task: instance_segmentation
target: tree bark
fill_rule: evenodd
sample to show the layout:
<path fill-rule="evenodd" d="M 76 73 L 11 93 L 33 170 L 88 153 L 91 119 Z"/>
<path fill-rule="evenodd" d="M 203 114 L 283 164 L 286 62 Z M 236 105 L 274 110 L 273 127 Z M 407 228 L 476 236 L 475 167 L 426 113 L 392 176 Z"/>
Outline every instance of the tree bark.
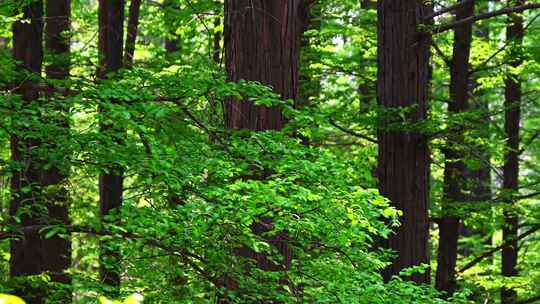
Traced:
<path fill-rule="evenodd" d="M 126 41 L 125 45 L 124 62 L 124 66 L 127 68 L 131 68 L 133 64 L 133 60 L 135 48 L 138 29 L 140 8 L 141 4 L 141 0 L 131 0 L 129 9 L 129 13 L 128 20 Z"/>
<path fill-rule="evenodd" d="M 299 67 L 301 39 L 307 19 L 308 9 L 308 2 L 303 0 L 225 0 L 225 62 L 228 81 L 235 82 L 240 80 L 257 81 L 265 85 L 271 86 L 283 99 L 297 99 L 299 92 Z M 224 104 L 224 117 L 226 129 L 247 129 L 255 131 L 270 130 L 280 130 L 284 124 L 284 119 L 279 108 L 254 105 L 251 101 L 244 101 L 227 98 Z M 276 248 L 282 257 L 280 262 L 271 261 L 265 254 L 258 253 L 246 247 L 238 249 L 237 255 L 252 258 L 258 268 L 269 271 L 285 271 L 290 268 L 292 259 L 292 252 L 287 243 L 287 231 L 281 231 L 275 235 L 267 238 L 267 242 Z M 261 218 L 252 227 L 254 233 L 261 234 L 271 230 L 272 224 L 272 218 Z M 224 288 L 235 289 L 237 284 L 225 279 Z M 264 174 L 253 178 L 265 178 Z M 226 299 L 222 299 L 221 303 L 226 303 Z"/>
<path fill-rule="evenodd" d="M 522 95 L 521 86 L 521 81 L 518 74 L 513 73 L 510 69 L 507 73 L 505 81 L 505 132 L 507 139 L 507 143 L 503 173 L 503 189 L 511 193 L 518 191 L 519 185 L 519 144 L 520 138 L 519 133 L 521 114 L 521 99 Z M 518 217 L 511 209 L 512 201 L 508 201 L 508 207 L 504 213 L 503 242 L 511 242 L 510 246 L 503 248 L 502 253 L 502 275 L 506 277 L 518 276 L 517 264 L 518 258 L 518 243 L 517 239 L 518 231 Z M 518 67 L 523 63 L 521 52 L 524 31 L 523 22 L 523 17 L 519 14 L 512 14 L 508 16 L 507 27 L 507 40 L 510 44 L 509 46 L 511 62 L 509 63 L 510 67 Z M 501 289 L 501 303 L 506 304 L 514 303 L 517 299 L 517 294 L 515 290 L 507 288 Z M 523 0 L 509 0 L 510 5 L 516 4 L 517 6 L 525 4 Z"/>
<path fill-rule="evenodd" d="M 388 239 L 383 242 L 386 247 L 396 252 L 397 256 L 391 265 L 382 271 L 383 277 L 387 280 L 396 275 L 404 268 L 429 262 L 428 251 L 429 222 L 428 217 L 429 165 L 428 136 L 417 131 L 403 131 L 398 128 L 391 130 L 383 126 L 397 122 L 388 119 L 378 131 L 378 141 L 379 145 L 378 164 L 379 189 L 382 195 L 390 199 L 393 206 L 403 211 L 401 225 Z M 418 29 L 424 17 L 431 12 L 432 8 L 420 0 L 384 0 L 378 2 L 378 81 L 377 86 L 378 102 L 384 107 L 391 109 L 411 108 L 407 115 L 408 122 L 417 122 L 426 118 L 428 106 L 429 64 L 429 56 L 430 38 L 421 34 Z M 409 279 L 419 283 L 426 283 L 430 281 L 428 271 L 421 273 L 413 274 Z"/>
<path fill-rule="evenodd" d="M 299 83 L 299 64 L 300 42 L 307 18 L 306 2 L 302 0 L 283 0 L 267 1 L 257 0 L 253 1 L 245 0 L 236 1 L 226 0 L 225 5 L 225 28 L 226 60 L 227 80 L 236 82 L 241 79 L 261 82 L 262 84 L 270 86 L 281 95 L 282 99 L 297 99 Z M 284 120 L 280 110 L 275 107 L 256 106 L 250 101 L 240 101 L 230 98 L 225 101 L 225 126 L 232 129 L 269 130 L 277 130 L 282 128 Z"/>
<path fill-rule="evenodd" d="M 105 78 L 108 73 L 113 73 L 119 70 L 122 66 L 124 4 L 124 0 L 99 0 L 99 39 L 100 67 L 99 74 L 100 78 Z M 99 178 L 100 212 L 102 217 L 109 215 L 112 211 L 121 207 L 123 190 L 123 169 L 118 166 L 111 166 L 108 173 L 101 174 Z M 110 297 L 116 297 L 119 291 L 121 267 L 120 264 L 120 255 L 118 250 L 112 242 L 103 242 L 101 245 L 100 260 L 100 273 L 101 281 L 109 288 L 106 291 Z M 109 136 L 116 137 L 117 142 L 120 144 L 123 131 L 113 125 L 109 124 L 101 123 L 101 131 Z M 115 100 L 105 101 L 106 102 L 116 102 Z M 105 116 L 104 110 L 100 109 Z"/>
<path fill-rule="evenodd" d="M 52 62 L 46 68 L 47 79 L 65 80 L 69 77 L 70 65 L 70 37 L 65 35 L 70 31 L 71 0 L 48 0 L 46 4 L 46 16 L 45 41 L 46 49 L 52 56 Z M 43 186 L 54 186 L 58 189 L 47 196 L 49 215 L 53 222 L 69 225 L 69 212 L 68 191 L 66 184 L 68 168 L 58 166 L 54 166 L 50 169 L 45 171 Z M 45 270 L 50 271 L 52 280 L 64 284 L 71 284 L 71 277 L 66 271 L 71 265 L 71 240 L 56 235 L 49 239 L 44 241 L 45 263 Z M 68 135 L 69 123 L 64 117 L 67 110 L 62 99 L 53 99 L 54 108 L 53 120 L 62 131 L 63 135 Z M 71 291 L 63 290 L 56 299 L 65 303 L 71 302 Z M 60 147 L 52 143 L 52 150 Z"/>
<path fill-rule="evenodd" d="M 455 149 L 456 144 L 448 142 L 444 152 L 446 158 L 444 174 L 443 212 L 439 224 L 439 246 L 437 262 L 436 287 L 439 291 L 444 291 L 446 296 L 451 296 L 456 288 L 455 268 L 457 259 L 457 247 L 460 218 L 454 213 L 458 203 L 466 201 L 464 191 L 466 174 L 466 167 L 463 160 L 464 155 L 459 152 L 459 147 Z M 472 37 L 472 24 L 465 24 L 455 28 L 452 59 L 450 93 L 451 101 L 448 106 L 448 114 L 460 114 L 468 109 L 469 83 L 469 61 Z M 474 1 L 467 1 L 456 9 L 456 21 L 474 15 Z M 455 138 L 456 143 L 464 143 L 463 131 L 457 131 Z"/>
<path fill-rule="evenodd" d="M 39 207 L 43 205 L 41 190 L 41 173 L 39 161 L 32 156 L 32 151 L 39 147 L 39 139 L 28 135 L 30 130 L 19 120 L 26 120 L 26 116 L 13 122 L 13 134 L 10 139 L 11 151 L 11 160 L 21 165 L 12 173 L 11 182 L 11 193 L 10 216 L 19 216 L 23 230 L 22 238 L 13 239 L 10 244 L 10 277 L 35 275 L 39 274 L 44 270 L 45 256 L 43 249 L 43 240 L 37 231 L 27 232 L 24 227 L 40 224 L 45 215 Z M 31 22 L 17 21 L 13 24 L 13 57 L 18 63 L 16 68 L 18 72 L 25 72 L 41 75 L 43 56 L 43 1 L 36 1 L 23 8 L 24 19 Z M 14 93 L 21 95 L 23 108 L 30 107 L 32 102 L 39 97 L 39 93 L 34 87 L 35 82 L 22 75 Z M 45 295 L 43 288 L 28 286 L 28 290 L 21 286 L 15 293 L 23 298 L 30 304 L 39 304 L 43 303 Z"/>

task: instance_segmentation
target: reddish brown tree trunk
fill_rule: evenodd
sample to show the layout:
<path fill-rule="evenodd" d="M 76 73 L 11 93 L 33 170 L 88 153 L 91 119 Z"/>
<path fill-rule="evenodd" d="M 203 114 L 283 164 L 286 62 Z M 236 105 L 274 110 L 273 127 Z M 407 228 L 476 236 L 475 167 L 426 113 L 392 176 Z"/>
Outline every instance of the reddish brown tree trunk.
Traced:
<path fill-rule="evenodd" d="M 100 64 L 100 77 L 104 78 L 106 74 L 118 71 L 122 66 L 124 4 L 124 0 L 99 0 L 99 42 Z M 99 182 L 100 204 L 100 214 L 103 216 L 108 215 L 111 211 L 120 207 L 122 203 L 123 183 L 123 168 L 116 166 L 111 166 L 108 173 L 100 175 Z M 110 242 L 103 242 L 101 245 L 100 262 L 100 271 L 101 281 L 110 288 L 106 291 L 110 297 L 116 297 L 119 291 L 120 279 L 120 255 L 114 243 Z M 101 124 L 102 132 L 109 136 L 114 136 L 116 141 L 120 143 L 123 131 L 111 124 Z M 117 102 L 114 100 L 106 100 L 103 102 Z M 108 114 L 103 112 L 104 115 Z"/>
<path fill-rule="evenodd" d="M 507 139 L 507 148 L 503 170 L 503 189 L 512 193 L 518 191 L 519 183 L 519 143 L 520 139 L 519 135 L 520 121 L 520 107 L 522 94 L 521 87 L 521 81 L 518 75 L 509 71 L 505 80 L 505 131 Z M 511 245 L 502 249 L 502 275 L 506 277 L 518 276 L 517 264 L 518 258 L 518 244 L 517 240 L 518 230 L 518 216 L 509 207 L 504 213 L 503 242 L 511 242 Z M 507 36 L 511 57 L 510 67 L 518 67 L 523 63 L 522 59 L 521 50 L 524 31 L 523 24 L 523 17 L 518 14 L 508 15 Z M 515 290 L 504 287 L 501 291 L 501 303 L 506 304 L 514 303 L 517 299 L 517 294 Z M 521 0 L 514 1 L 509 0 L 510 5 L 521 5 L 525 2 Z M 507 205 L 514 204 L 510 200 Z"/>
<path fill-rule="evenodd" d="M 133 59 L 135 48 L 138 29 L 140 8 L 141 4 L 141 0 L 131 0 L 129 10 L 127 33 L 125 46 L 124 61 L 124 66 L 127 68 L 131 68 L 133 64 Z"/>
<path fill-rule="evenodd" d="M 378 132 L 379 152 L 378 176 L 380 193 L 391 200 L 393 206 L 403 211 L 400 227 L 383 243 L 386 247 L 395 251 L 397 256 L 391 265 L 383 271 L 383 277 L 387 280 L 398 273 L 404 268 L 429 262 L 428 253 L 428 222 L 429 163 L 428 139 L 424 134 L 414 131 L 389 130 L 382 125 Z M 429 62 L 430 38 L 419 33 L 419 25 L 432 9 L 419 0 L 384 0 L 378 2 L 378 101 L 382 106 L 392 109 L 410 107 L 407 117 L 410 122 L 417 122 L 426 118 L 428 106 Z M 408 279 L 421 283 L 429 283 L 429 272 L 414 275 Z M 385 125 L 393 122 L 389 120 Z"/>
<path fill-rule="evenodd" d="M 454 135 L 450 135 L 456 143 L 449 142 L 444 152 L 446 160 L 444 174 L 443 213 L 439 222 L 439 243 L 436 278 L 436 288 L 450 296 L 454 293 L 456 286 L 455 269 L 457 258 L 458 241 L 460 220 L 455 213 L 459 203 L 466 200 L 464 193 L 466 168 L 463 159 L 464 155 L 454 148 L 463 142 L 463 133 L 461 129 Z M 458 114 L 467 110 L 469 95 L 469 62 L 472 34 L 472 24 L 465 24 L 455 28 L 454 34 L 453 55 L 451 68 L 450 101 L 448 108 L 449 114 Z M 456 10 L 456 21 L 474 15 L 474 1 L 468 1 Z"/>
<path fill-rule="evenodd" d="M 39 161 L 32 153 L 39 145 L 39 139 L 28 135 L 30 130 L 23 124 L 27 117 L 23 117 L 13 121 L 13 129 L 14 133 L 11 137 L 11 159 L 20 165 L 12 174 L 11 181 L 11 195 L 10 216 L 19 216 L 23 228 L 29 226 L 41 224 L 45 215 L 40 207 L 43 203 L 41 192 L 41 173 Z M 41 74 L 43 55 L 42 39 L 43 35 L 43 1 L 36 1 L 23 8 L 24 18 L 30 22 L 17 21 L 13 25 L 13 58 L 18 62 L 17 71 Z M 38 231 L 31 229 L 24 229 L 22 238 L 11 240 L 10 274 L 12 277 L 34 275 L 40 274 L 44 270 L 45 258 L 43 247 L 43 241 Z M 20 83 L 16 83 L 17 88 L 15 92 L 22 96 L 22 108 L 30 107 L 32 102 L 39 98 L 39 93 L 35 88 L 35 82 L 23 75 L 20 79 Z M 31 304 L 38 304 L 43 303 L 45 290 L 30 287 L 26 290 L 22 287 L 15 292 Z"/>
<path fill-rule="evenodd" d="M 265 85 L 269 85 L 284 99 L 296 99 L 298 95 L 300 47 L 301 38 L 307 18 L 308 8 L 307 0 L 225 0 L 225 61 L 228 80 L 234 82 L 241 80 L 257 81 Z M 241 101 L 230 98 L 225 101 L 224 107 L 225 127 L 232 129 L 247 129 L 255 131 L 268 130 L 280 130 L 285 122 L 279 108 L 275 107 L 256 106 L 250 101 Z M 271 271 L 283 271 L 291 267 L 292 253 L 286 241 L 287 231 L 283 231 L 274 236 L 267 238 L 268 243 L 277 248 L 282 260 L 278 262 L 271 261 L 266 255 L 254 251 L 248 248 L 242 248 L 237 251 L 239 255 L 252 258 L 260 269 Z M 268 218 L 261 218 L 252 228 L 255 233 L 261 234 L 271 229 L 272 220 Z M 234 282 L 227 281 L 224 285 L 228 288 L 236 288 Z M 262 173 L 256 178 L 265 178 Z"/>
<path fill-rule="evenodd" d="M 305 0 L 276 0 L 272 1 L 256 0 L 244 0 L 236 1 L 226 0 L 225 5 L 225 21 L 226 67 L 228 80 L 236 82 L 241 79 L 257 81 L 270 86 L 284 98 L 296 100 L 298 96 L 300 40 L 304 29 L 307 16 Z M 284 120 L 279 109 L 274 107 L 255 106 L 251 101 L 236 101 L 229 98 L 225 103 L 225 124 L 226 128 L 239 129 L 244 128 L 252 130 L 276 130 L 282 128 Z"/>
<path fill-rule="evenodd" d="M 71 7 L 70 0 L 48 0 L 46 6 L 46 15 L 45 42 L 47 51 L 52 55 L 52 63 L 45 68 L 48 79 L 66 80 L 69 76 L 70 62 L 69 56 L 70 50 L 70 41 L 69 36 L 64 36 L 70 29 L 70 21 Z M 44 241 L 45 263 L 45 269 L 51 273 L 51 278 L 55 281 L 65 284 L 71 284 L 71 276 L 65 272 L 71 265 L 71 240 L 54 235 L 51 239 Z M 66 184 L 68 167 L 53 167 L 45 172 L 44 186 L 54 185 L 59 189 L 47 196 L 48 202 L 49 215 L 54 223 L 69 224 L 68 201 Z M 62 133 L 66 135 L 69 127 L 68 121 L 64 117 L 66 109 L 62 99 L 53 100 L 55 113 L 53 118 L 58 127 L 63 128 Z M 67 303 L 71 301 L 71 292 L 66 290 L 59 295 L 58 300 Z M 58 145 L 52 144 L 52 149 L 58 149 Z"/>

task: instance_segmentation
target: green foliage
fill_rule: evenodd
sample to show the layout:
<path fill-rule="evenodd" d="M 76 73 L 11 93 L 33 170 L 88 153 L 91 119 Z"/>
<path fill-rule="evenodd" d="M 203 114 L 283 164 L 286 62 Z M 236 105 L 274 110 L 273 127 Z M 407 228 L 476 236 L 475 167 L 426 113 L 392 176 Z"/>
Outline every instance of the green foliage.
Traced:
<path fill-rule="evenodd" d="M 522 144 L 524 151 L 520 193 L 495 191 L 492 199 L 477 198 L 443 210 L 443 150 L 451 146 L 467 156 L 462 160 L 471 171 L 485 167 L 486 159 L 497 182 L 504 159 L 503 68 L 510 55 L 496 38 L 503 34 L 503 20 L 490 21 L 490 37 L 474 39 L 471 66 L 475 76 L 475 107 L 468 112 L 450 115 L 447 110 L 449 70 L 440 53 L 433 56 L 431 111 L 427 120 L 411 124 L 406 117 L 410 109 L 384 110 L 376 105 L 376 10 L 362 7 L 361 1 L 319 1 L 312 10 L 313 23 L 304 35 L 302 53 L 301 108 L 281 99 L 270 88 L 254 82 L 228 83 L 221 64 L 212 61 L 214 35 L 223 32 L 223 26 L 213 23 L 223 15 L 221 1 L 174 0 L 164 9 L 162 2 L 143 1 L 134 67 L 97 82 L 97 2 L 89 0 L 73 1 L 72 31 L 71 76 L 69 80 L 52 80 L 16 71 L 11 55 L 11 24 L 20 17 L 12 12 L 17 1 L 0 2 L 0 115 L 0 208 L 0 292 L 11 293 L 22 286 L 48 289 L 52 295 L 59 290 L 73 291 L 75 303 L 94 303 L 99 296 L 110 291 L 99 279 L 99 250 L 105 240 L 121 253 L 121 299 L 136 292 L 144 295 L 146 303 L 213 303 L 224 294 L 237 303 L 255 303 L 270 299 L 285 303 L 478 303 L 497 298 L 502 286 L 514 286 L 521 298 L 533 297 L 540 283 L 539 260 L 540 243 L 533 237 L 520 244 L 520 276 L 510 279 L 500 277 L 500 257 L 484 260 L 458 277 L 459 291 L 446 301 L 431 286 L 414 284 L 405 280 L 413 272 L 432 271 L 436 263 L 412 267 L 385 283 L 379 272 L 390 263 L 393 255 L 377 246 L 399 225 L 400 210 L 396 210 L 377 191 L 376 161 L 378 149 L 374 141 L 378 129 L 421 131 L 430 136 L 432 152 L 431 218 L 450 213 L 464 218 L 464 225 L 474 233 L 460 238 L 459 268 L 501 240 L 502 217 L 504 210 L 519 213 L 525 226 L 540 221 L 540 208 L 534 196 L 519 201 L 510 209 L 503 202 L 525 193 L 539 192 L 537 158 L 539 154 L 538 133 L 538 25 L 533 14 L 524 14 L 531 25 L 522 54 L 526 63 L 512 70 L 513 76 L 526 75 Z M 68 192 L 71 221 L 69 225 L 46 221 L 40 232 L 46 240 L 59 235 L 73 240 L 73 265 L 69 270 L 74 282 L 69 286 L 52 283 L 49 275 L 9 278 L 9 240 L 20 234 L 21 216 L 34 212 L 47 215 L 45 205 L 36 204 L 9 214 L 11 174 L 24 168 L 25 163 L 11 160 L 9 143 L 11 135 L 41 143 L 26 154 L 40 170 L 55 168 L 70 178 L 58 185 L 20 189 L 42 202 L 55 193 Z M 230 97 L 280 108 L 288 120 L 282 131 L 255 132 L 224 129 L 222 102 Z M 102 220 L 98 214 L 98 175 L 121 171 L 125 174 L 123 206 Z M 261 271 L 256 260 L 236 253 L 245 249 L 277 265 L 283 257 L 269 239 L 283 234 L 292 252 L 291 268 L 286 271 Z M 26 103 L 13 89 L 26 77 L 56 90 L 41 94 L 38 100 Z M 443 54 L 451 54 L 452 34 L 444 33 L 433 38 Z M 163 38 L 180 40 L 181 50 L 172 56 L 164 53 Z M 432 256 L 437 256 L 437 229 L 434 224 Z M 238 286 L 227 293 L 223 287 L 225 280 Z M 457 129 L 467 129 L 462 140 L 453 135 Z M 66 57 L 46 58 L 46 62 L 65 62 Z M 264 233 L 254 233 L 256 225 L 266 225 Z M 464 186 L 470 193 L 477 184 L 473 182 Z M 114 267 L 119 261 L 111 259 L 104 261 Z M 102 125 L 115 125 L 105 131 Z M 112 303 L 103 297 L 100 303 Z"/>

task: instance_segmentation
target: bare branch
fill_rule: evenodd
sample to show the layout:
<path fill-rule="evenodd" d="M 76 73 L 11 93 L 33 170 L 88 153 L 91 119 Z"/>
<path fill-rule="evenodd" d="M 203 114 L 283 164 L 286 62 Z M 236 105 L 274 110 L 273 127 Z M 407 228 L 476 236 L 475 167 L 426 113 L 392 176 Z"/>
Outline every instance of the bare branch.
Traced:
<path fill-rule="evenodd" d="M 517 239 L 513 239 L 509 240 L 498 246 L 481 254 L 456 272 L 462 273 L 468 270 L 480 262 L 484 259 L 505 248 L 509 246 L 514 242 L 523 239 L 532 234 L 540 230 L 540 224 L 536 224 L 530 229 L 517 237 Z"/>
<path fill-rule="evenodd" d="M 484 13 L 476 15 L 466 18 L 462 19 L 446 24 L 441 25 L 435 28 L 432 34 L 436 34 L 444 32 L 452 29 L 458 26 L 470 23 L 474 23 L 478 21 L 502 15 L 505 15 L 513 13 L 518 13 L 527 10 L 540 8 L 540 3 L 528 3 L 530 4 L 525 4 L 517 6 L 505 8 L 491 12 Z"/>
<path fill-rule="evenodd" d="M 331 125 L 335 127 L 341 131 L 350 135 L 369 141 L 369 142 L 377 144 L 378 142 L 377 140 L 368 136 L 361 134 L 349 129 L 347 129 L 339 125 L 334 121 L 331 118 L 329 121 Z"/>
<path fill-rule="evenodd" d="M 446 13 L 451 12 L 458 9 L 462 6 L 474 0 L 463 0 L 458 3 L 454 5 L 446 7 L 429 15 L 424 18 L 424 21 L 428 21 L 436 17 Z"/>

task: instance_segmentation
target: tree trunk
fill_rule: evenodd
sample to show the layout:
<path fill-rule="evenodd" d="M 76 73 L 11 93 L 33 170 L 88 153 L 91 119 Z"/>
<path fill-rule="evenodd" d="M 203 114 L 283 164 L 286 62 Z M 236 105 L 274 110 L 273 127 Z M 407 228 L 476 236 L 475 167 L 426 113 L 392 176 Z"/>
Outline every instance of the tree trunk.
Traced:
<path fill-rule="evenodd" d="M 46 6 L 46 16 L 45 41 L 47 51 L 52 55 L 52 63 L 46 67 L 47 79 L 65 80 L 69 77 L 70 63 L 70 38 L 65 36 L 65 32 L 69 32 L 70 24 L 71 4 L 70 0 L 48 0 Z M 68 168 L 55 166 L 45 172 L 43 186 L 54 186 L 58 189 L 47 196 L 49 215 L 54 223 L 69 224 L 68 191 L 66 184 Z M 56 236 L 44 241 L 45 263 L 45 270 L 50 271 L 52 280 L 64 284 L 71 284 L 71 277 L 66 271 L 71 265 L 71 240 Z M 62 99 L 51 100 L 54 104 L 53 108 L 55 112 L 53 118 L 55 124 L 62 129 L 62 135 L 67 135 L 69 128 L 69 122 L 64 117 L 67 110 Z M 63 290 L 55 299 L 64 303 L 71 302 L 71 291 Z M 52 149 L 59 149 L 58 145 L 52 144 Z M 50 142 L 55 141 L 51 138 Z"/>
<path fill-rule="evenodd" d="M 174 16 L 174 10 L 178 9 L 176 5 L 173 2 L 173 0 L 165 0 L 163 6 L 165 10 L 165 19 L 167 30 L 165 41 L 165 48 L 168 54 L 179 52 L 181 49 L 181 38 L 176 32 L 176 26 L 174 26 L 177 22 L 173 22 Z"/>
<path fill-rule="evenodd" d="M 140 8 L 141 4 L 141 0 L 131 0 L 129 10 L 127 33 L 125 46 L 124 61 L 124 66 L 127 68 L 131 68 L 133 64 L 133 59 L 135 48 L 138 29 Z"/>
<path fill-rule="evenodd" d="M 521 81 L 518 74 L 508 70 L 505 81 L 505 131 L 507 139 L 507 149 L 505 155 L 505 160 L 503 170 L 503 189 L 510 193 L 518 192 L 519 166 L 519 150 L 520 106 L 522 94 L 521 87 Z M 511 209 L 512 201 L 509 201 L 506 211 L 504 213 L 503 242 L 511 241 L 511 245 L 502 249 L 502 276 L 509 277 L 517 276 L 518 244 L 517 240 L 518 230 L 518 217 Z M 507 41 L 509 41 L 510 56 L 511 60 L 510 67 L 518 67 L 523 63 L 521 52 L 524 31 L 523 24 L 523 17 L 519 14 L 513 14 L 508 16 L 507 33 Z M 514 289 L 503 288 L 501 291 L 501 303 L 506 304 L 514 303 L 517 299 L 517 293 Z M 521 0 L 514 1 L 510 0 L 509 5 L 521 5 L 525 2 Z"/>
<path fill-rule="evenodd" d="M 32 151 L 39 146 L 39 139 L 26 135 L 32 133 L 24 123 L 29 117 L 22 117 L 13 122 L 13 134 L 10 141 L 11 147 L 11 160 L 21 165 L 12 173 L 11 182 L 11 195 L 10 216 L 20 216 L 22 227 L 38 225 L 42 222 L 45 215 L 39 207 L 43 204 L 41 192 L 41 173 L 39 161 L 32 155 Z M 18 62 L 17 71 L 41 74 L 43 55 L 43 1 L 36 1 L 23 8 L 24 18 L 31 22 L 16 21 L 13 25 L 13 58 Z M 14 277 L 40 274 L 44 269 L 45 256 L 43 249 L 43 241 L 38 231 L 24 230 L 22 239 L 12 239 L 10 250 L 10 276 Z M 14 84 L 18 87 L 14 92 L 22 96 L 22 108 L 30 107 L 32 102 L 39 97 L 39 93 L 35 88 L 35 82 L 22 75 L 20 82 Z M 29 286 L 21 287 L 15 292 L 30 304 L 41 304 L 44 300 L 45 292 L 42 288 Z"/>
<path fill-rule="evenodd" d="M 214 20 L 214 30 L 211 49 L 212 51 L 212 57 L 213 61 L 217 64 L 220 64 L 221 62 L 222 47 L 221 46 L 222 35 L 222 31 L 218 31 L 217 29 L 222 23 L 222 19 L 218 17 L 217 16 Z"/>
<path fill-rule="evenodd" d="M 320 53 L 317 52 L 316 47 L 320 46 L 321 42 L 321 38 L 320 34 L 322 23 L 322 4 L 318 3 L 315 3 L 310 10 L 309 19 L 307 23 L 306 31 L 315 31 L 317 34 L 303 35 L 301 41 L 301 53 L 300 78 L 299 97 L 296 101 L 297 107 L 307 106 L 312 98 L 318 99 L 321 91 L 321 81 L 320 76 L 314 74 L 317 72 L 310 66 L 320 61 Z"/>
<path fill-rule="evenodd" d="M 124 4 L 124 0 L 109 1 L 111 0 L 99 0 L 99 29 L 100 77 L 104 78 L 106 74 L 118 71 L 122 66 Z M 106 216 L 113 210 L 121 207 L 122 202 L 123 184 L 123 168 L 116 166 L 109 168 L 109 173 L 101 174 L 99 180 L 100 206 L 100 212 L 101 216 Z M 118 295 L 120 282 L 120 257 L 119 252 L 114 243 L 110 242 L 103 242 L 101 245 L 100 262 L 100 276 L 103 283 L 110 289 L 106 291 L 110 297 L 115 297 Z M 117 142 L 120 144 L 123 131 L 113 125 L 101 123 L 101 131 L 109 136 L 116 137 Z M 117 102 L 113 100 L 108 101 L 103 102 Z"/>
<path fill-rule="evenodd" d="M 307 17 L 306 5 L 304 0 L 276 0 L 272 1 L 254 0 L 244 0 L 236 1 L 226 0 L 225 5 L 225 39 L 227 80 L 235 82 L 241 79 L 261 82 L 272 87 L 284 99 L 297 99 L 299 83 L 299 68 L 300 42 Z M 269 130 L 277 130 L 282 128 L 284 121 L 280 109 L 273 107 L 256 106 L 250 101 L 237 101 L 230 98 L 225 102 L 225 126 L 232 129 Z"/>
<path fill-rule="evenodd" d="M 467 170 L 469 198 L 469 202 L 488 202 L 492 200 L 491 163 L 491 153 L 485 144 L 476 144 L 469 148 L 479 152 L 473 156 L 479 165 L 474 168 L 468 168 Z M 481 112 L 483 119 L 473 123 L 473 130 L 472 134 L 473 138 L 483 142 L 489 142 L 489 129 L 486 129 L 486 125 L 491 125 L 491 121 L 489 105 L 490 100 L 484 98 L 487 90 L 479 88 L 478 77 L 474 73 L 470 75 L 471 90 L 474 97 L 469 103 L 469 107 L 472 111 Z M 481 227 L 478 229 L 473 229 L 461 223 L 461 235 L 467 237 L 474 236 L 484 239 L 483 243 L 487 246 L 492 246 L 492 234 L 488 227 Z M 487 43 L 490 37 L 490 27 L 489 23 L 477 24 L 472 36 Z M 490 3 L 493 0 L 488 0 L 483 2 L 477 3 L 478 11 L 489 11 Z M 466 245 L 460 248 L 460 254 L 467 256 L 471 255 L 471 248 Z M 488 219 L 492 219 L 492 211 L 487 209 Z M 485 225 L 489 225 L 489 220 Z"/>
<path fill-rule="evenodd" d="M 429 222 L 428 217 L 429 167 L 428 137 L 417 131 L 402 131 L 402 126 L 391 130 L 382 127 L 378 132 L 379 152 L 378 158 L 379 162 L 378 167 L 379 187 L 381 194 L 390 199 L 393 206 L 403 211 L 400 227 L 388 239 L 383 242 L 386 247 L 395 251 L 398 257 L 383 272 L 383 277 L 387 280 L 396 275 L 404 268 L 429 262 L 428 251 Z M 423 35 L 419 32 L 419 26 L 422 21 L 432 10 L 425 1 L 415 0 L 384 0 L 378 2 L 378 100 L 381 105 L 390 109 L 411 107 L 407 117 L 409 122 L 417 122 L 426 118 L 428 106 L 429 60 L 430 37 Z M 429 271 L 413 274 L 409 279 L 419 283 L 429 283 Z M 382 126 L 397 122 L 397 120 L 387 120 Z"/>
<path fill-rule="evenodd" d="M 301 39 L 308 13 L 308 2 L 303 0 L 225 0 L 225 61 L 228 80 L 234 82 L 241 80 L 257 81 L 265 85 L 269 85 L 284 99 L 297 99 L 299 87 L 299 67 Z M 285 123 L 279 108 L 254 105 L 251 101 L 242 101 L 228 98 L 224 105 L 225 127 L 232 129 L 247 129 L 255 131 L 268 130 L 280 130 Z M 242 248 L 237 251 L 239 255 L 252 258 L 260 269 L 271 271 L 285 271 L 291 267 L 292 253 L 286 241 L 288 231 L 283 231 L 275 235 L 267 238 L 267 242 L 277 248 L 282 258 L 280 262 L 271 261 L 266 255 L 256 252 L 248 248 Z M 269 230 L 272 225 L 272 218 L 261 218 L 251 227 L 255 233 L 261 234 Z M 226 279 L 224 287 L 234 290 L 236 283 Z M 263 175 L 253 178 L 265 178 Z M 222 303 L 226 302 L 223 298 Z"/>
<path fill-rule="evenodd" d="M 446 160 L 444 174 L 443 212 L 439 224 L 439 247 L 437 260 L 436 287 L 439 291 L 445 292 L 446 296 L 451 296 L 456 288 L 455 268 L 457 259 L 459 228 L 460 218 L 454 213 L 460 202 L 466 202 L 464 191 L 466 174 L 466 167 L 463 160 L 464 154 L 453 148 L 465 142 L 463 132 L 460 128 L 454 136 L 455 143 L 448 142 L 444 152 Z M 469 85 L 469 63 L 472 35 L 472 24 L 465 24 L 455 28 L 454 34 L 453 55 L 451 68 L 450 101 L 448 108 L 449 114 L 458 114 L 467 110 L 470 90 Z M 474 1 L 468 1 L 456 10 L 456 21 L 474 15 Z"/>

